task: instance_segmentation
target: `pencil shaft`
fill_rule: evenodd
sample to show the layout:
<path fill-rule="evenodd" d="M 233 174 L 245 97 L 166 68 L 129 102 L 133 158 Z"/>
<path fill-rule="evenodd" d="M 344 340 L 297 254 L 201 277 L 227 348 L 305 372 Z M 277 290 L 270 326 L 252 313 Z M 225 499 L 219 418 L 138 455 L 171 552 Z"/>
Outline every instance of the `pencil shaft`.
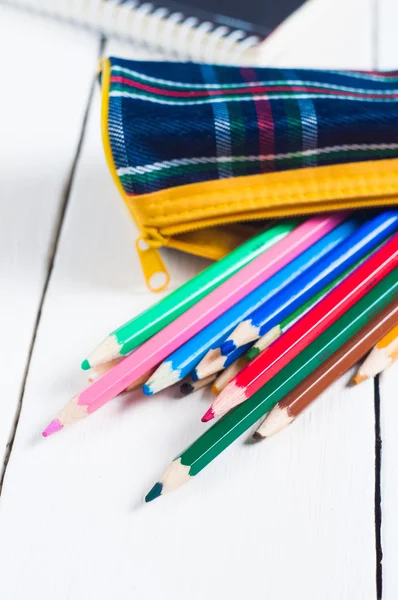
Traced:
<path fill-rule="evenodd" d="M 377 348 L 386 348 L 390 346 L 390 344 L 395 343 L 398 337 L 398 325 L 397 325 L 390 330 L 377 344 Z"/>
<path fill-rule="evenodd" d="M 115 366 L 121 362 L 122 358 L 118 358 L 120 359 L 115 359 L 107 363 L 100 364 L 93 367 L 89 379 L 90 383 L 96 380 Z M 143 385 L 153 373 L 153 369 L 152 369 L 146 373 L 132 384 L 126 388 L 125 392 L 131 391 Z"/>
<path fill-rule="evenodd" d="M 273 226 L 244 243 L 220 260 L 215 262 L 193 278 L 148 309 L 113 331 L 110 335 L 115 338 L 115 343 L 118 350 L 117 354 L 123 356 L 129 353 L 170 323 L 251 261 L 291 232 L 300 222 L 296 220 L 290 220 Z M 106 354 L 106 340 L 104 352 L 93 353 L 91 361 L 89 355 L 88 366 L 95 366 L 95 355 L 102 357 L 101 362 L 105 362 L 117 357 Z"/>
<path fill-rule="evenodd" d="M 197 474 L 268 411 L 288 393 L 309 375 L 333 353 L 337 350 L 398 296 L 398 274 L 396 268 L 361 299 L 356 306 L 348 311 L 293 360 L 271 380 L 244 403 L 240 405 L 219 420 L 179 456 L 181 463 L 189 468 L 189 475 L 193 477 Z"/>

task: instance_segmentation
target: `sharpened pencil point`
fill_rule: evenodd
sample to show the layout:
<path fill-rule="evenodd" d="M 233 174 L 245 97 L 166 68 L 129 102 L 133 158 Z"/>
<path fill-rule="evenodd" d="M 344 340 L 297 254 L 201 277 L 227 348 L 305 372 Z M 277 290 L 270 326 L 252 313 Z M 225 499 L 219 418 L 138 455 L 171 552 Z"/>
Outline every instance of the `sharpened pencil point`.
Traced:
<path fill-rule="evenodd" d="M 252 436 L 253 439 L 257 441 L 261 441 L 261 440 L 265 439 L 266 436 L 261 435 L 258 431 L 255 431 Z"/>
<path fill-rule="evenodd" d="M 236 348 L 236 346 L 233 340 L 228 340 L 222 344 L 221 348 L 221 352 L 224 356 L 227 355 L 231 354 Z"/>
<path fill-rule="evenodd" d="M 145 498 L 145 502 L 147 503 L 152 501 L 158 497 L 162 494 L 163 487 L 163 483 L 157 482 L 152 488 L 146 496 Z"/>
<path fill-rule="evenodd" d="M 63 429 L 63 425 L 58 419 L 54 419 L 47 427 L 42 433 L 42 437 L 47 437 Z"/>
<path fill-rule="evenodd" d="M 87 371 L 85 370 L 89 370 L 91 367 L 90 363 L 86 358 L 81 364 L 81 369 Z"/>
<path fill-rule="evenodd" d="M 249 349 L 246 355 L 246 356 L 248 360 L 252 360 L 257 356 L 260 354 L 260 350 L 257 348 L 253 347 Z"/>
<path fill-rule="evenodd" d="M 145 384 L 144 384 L 142 388 L 145 395 L 150 396 L 152 396 L 154 393 L 149 385 Z"/>
<path fill-rule="evenodd" d="M 188 395 L 194 391 L 194 388 L 190 383 L 186 382 L 180 386 L 180 392 L 184 395 Z"/>
<path fill-rule="evenodd" d="M 353 377 L 352 382 L 353 385 L 357 385 L 361 383 L 367 379 L 367 377 L 366 376 L 361 374 L 359 372 Z"/>
<path fill-rule="evenodd" d="M 203 422 L 207 422 L 211 420 L 215 417 L 213 409 L 210 407 L 208 411 L 204 414 L 201 420 Z"/>

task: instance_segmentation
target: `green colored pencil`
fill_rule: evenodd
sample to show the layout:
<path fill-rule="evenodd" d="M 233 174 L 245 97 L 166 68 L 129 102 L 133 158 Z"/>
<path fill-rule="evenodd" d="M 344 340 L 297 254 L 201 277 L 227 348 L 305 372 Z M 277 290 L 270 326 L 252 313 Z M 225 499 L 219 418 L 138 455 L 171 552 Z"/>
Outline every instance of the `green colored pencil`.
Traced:
<path fill-rule="evenodd" d="M 245 356 L 248 361 L 252 360 L 271 344 L 300 318 L 305 314 L 344 279 L 369 257 L 376 250 L 373 250 L 331 282 L 290 315 L 289 315 L 277 325 L 270 330 L 255 342 L 251 348 L 250 347 Z"/>
<path fill-rule="evenodd" d="M 160 481 L 155 484 L 146 497 L 147 502 L 178 487 L 196 475 L 242 434 L 252 426 L 270 410 L 288 393 L 353 336 L 370 320 L 393 301 L 398 295 L 398 268 L 394 270 L 371 290 L 352 308 L 339 319 L 256 393 L 219 420 L 170 464 Z"/>
<path fill-rule="evenodd" d="M 126 355 L 154 335 L 251 261 L 290 233 L 299 224 L 300 220 L 291 220 L 275 224 L 263 232 L 245 242 L 233 251 L 220 260 L 212 264 L 192 279 L 151 307 L 114 331 L 84 360 L 81 366 L 85 370 Z"/>

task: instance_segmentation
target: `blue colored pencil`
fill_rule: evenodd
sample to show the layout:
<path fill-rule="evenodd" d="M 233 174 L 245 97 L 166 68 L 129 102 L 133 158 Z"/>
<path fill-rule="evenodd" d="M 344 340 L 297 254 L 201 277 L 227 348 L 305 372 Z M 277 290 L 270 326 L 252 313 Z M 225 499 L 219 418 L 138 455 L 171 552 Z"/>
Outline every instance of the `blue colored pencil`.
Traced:
<path fill-rule="evenodd" d="M 352 265 L 375 248 L 390 235 L 398 229 L 398 211 L 390 210 L 379 214 L 362 225 L 348 238 L 330 252 L 326 258 L 316 263 L 287 286 L 271 299 L 263 304 L 250 315 L 242 320 L 221 347 L 221 353 L 227 355 L 235 351 L 239 347 L 247 344 L 259 338 L 293 312 Z"/>
<path fill-rule="evenodd" d="M 250 343 L 240 347 L 239 347 L 229 355 L 222 355 L 219 348 L 206 354 L 192 372 L 191 375 L 193 381 L 196 381 L 208 376 L 202 373 L 208 372 L 209 374 L 213 374 L 223 370 L 230 366 L 234 362 L 243 354 L 248 351 L 252 344 Z"/>
<path fill-rule="evenodd" d="M 212 350 L 217 354 L 222 344 L 234 330 L 241 320 L 248 316 L 257 308 L 274 296 L 334 249 L 351 235 L 358 227 L 361 221 L 359 217 L 353 217 L 337 227 L 253 291 L 174 352 L 162 363 L 142 388 L 145 394 L 151 395 L 179 381 L 191 373 L 205 355 Z"/>

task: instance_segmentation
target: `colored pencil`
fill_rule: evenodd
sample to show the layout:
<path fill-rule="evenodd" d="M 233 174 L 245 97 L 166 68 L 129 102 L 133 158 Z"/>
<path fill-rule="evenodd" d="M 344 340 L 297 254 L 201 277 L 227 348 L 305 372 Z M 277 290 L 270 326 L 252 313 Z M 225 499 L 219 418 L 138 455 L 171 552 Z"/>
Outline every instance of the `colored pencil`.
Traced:
<path fill-rule="evenodd" d="M 109 362 L 97 365 L 90 370 L 88 379 L 90 383 L 96 380 L 115 366 L 120 362 L 121 362 L 122 358 L 119 358 Z M 126 392 L 131 391 L 143 385 L 152 374 L 154 370 L 152 369 L 124 390 Z"/>
<path fill-rule="evenodd" d="M 298 385 L 372 319 L 377 314 L 398 297 L 398 274 L 396 269 L 373 288 L 352 308 L 346 312 L 270 380 L 247 401 L 237 407 L 219 420 L 174 460 L 169 466 L 160 480 L 155 484 L 146 497 L 146 501 L 150 501 L 176 488 L 196 475 L 248 429 L 252 426 L 270 410 L 297 385 Z"/>
<path fill-rule="evenodd" d="M 121 362 L 72 399 L 56 418 L 48 426 L 42 434 L 46 437 L 62 429 L 65 425 L 73 423 L 84 418 L 97 410 L 162 361 L 184 343 L 268 278 L 289 262 L 292 253 L 300 252 L 323 236 L 344 218 L 343 214 L 309 219 L 277 243 L 240 270 L 150 339 L 145 342 Z"/>
<path fill-rule="evenodd" d="M 394 326 L 398 329 L 398 299 L 395 300 L 385 308 L 340 348 L 334 353 L 317 369 L 281 400 L 269 413 L 253 435 L 254 439 L 263 439 L 279 432 L 286 427 L 325 390 L 335 381 L 351 368 L 369 352 L 373 345 Z"/>
<path fill-rule="evenodd" d="M 151 395 L 179 381 L 189 374 L 209 351 L 218 349 L 239 322 L 261 304 L 275 295 L 284 288 L 302 272 L 311 267 L 313 263 L 329 253 L 336 246 L 354 232 L 358 225 L 358 220 L 353 218 L 333 230 L 312 245 L 303 244 L 300 252 L 298 246 L 281 265 L 281 269 L 275 274 L 253 290 L 249 290 L 243 298 L 222 314 L 214 321 L 195 335 L 168 357 L 166 361 L 156 370 L 143 389 L 147 395 Z M 219 366 L 218 371 L 228 364 Z"/>
<path fill-rule="evenodd" d="M 209 385 L 215 381 L 217 374 L 212 375 L 199 381 L 193 381 L 190 376 L 185 379 L 182 383 L 180 387 L 180 392 L 184 395 L 188 395 L 192 393 Z"/>
<path fill-rule="evenodd" d="M 252 360 L 268 347 L 290 327 L 310 310 L 335 287 L 342 281 L 373 253 L 373 251 L 364 256 L 365 257 L 358 261 L 309 300 L 295 311 L 257 340 L 249 349 L 246 353 L 247 362 Z"/>
<path fill-rule="evenodd" d="M 398 324 L 392 330 L 387 332 L 385 336 L 377 343 L 359 369 L 353 379 L 353 384 L 358 384 L 367 379 L 373 377 L 387 369 L 398 357 Z"/>
<path fill-rule="evenodd" d="M 223 371 L 221 373 L 216 379 L 212 387 L 212 391 L 215 395 L 219 394 L 224 387 L 248 364 L 247 355 L 246 355 L 239 358 Z M 203 382 L 206 379 L 198 380 Z"/>
<path fill-rule="evenodd" d="M 398 234 L 396 234 L 326 296 L 309 312 L 300 319 L 271 345 L 268 349 L 250 363 L 229 383 L 215 400 L 202 419 L 205 422 L 223 414 L 237 405 L 243 402 L 253 394 L 328 327 L 346 311 L 350 309 L 365 294 L 398 265 Z"/>
<path fill-rule="evenodd" d="M 240 346 L 255 340 L 264 334 L 321 290 L 349 267 L 354 264 L 382 242 L 398 229 L 398 211 L 390 210 L 379 214 L 362 225 L 348 238 L 340 244 L 322 260 L 318 261 L 309 269 L 304 272 L 274 297 L 264 303 L 246 318 L 243 319 L 221 347 L 221 354 L 228 354 Z"/>
<path fill-rule="evenodd" d="M 226 369 L 231 365 L 251 347 L 251 343 L 239 348 L 228 356 L 222 355 L 219 347 L 209 351 L 192 372 L 192 377 L 195 381 L 211 375 L 212 374 Z"/>
<path fill-rule="evenodd" d="M 83 361 L 82 366 L 85 370 L 100 364 L 128 354 L 163 328 L 246 265 L 291 232 L 299 224 L 298 220 L 290 220 L 273 226 L 244 243 L 220 260 L 213 263 L 196 276 L 168 295 L 160 301 L 109 334 L 101 344 Z"/>

